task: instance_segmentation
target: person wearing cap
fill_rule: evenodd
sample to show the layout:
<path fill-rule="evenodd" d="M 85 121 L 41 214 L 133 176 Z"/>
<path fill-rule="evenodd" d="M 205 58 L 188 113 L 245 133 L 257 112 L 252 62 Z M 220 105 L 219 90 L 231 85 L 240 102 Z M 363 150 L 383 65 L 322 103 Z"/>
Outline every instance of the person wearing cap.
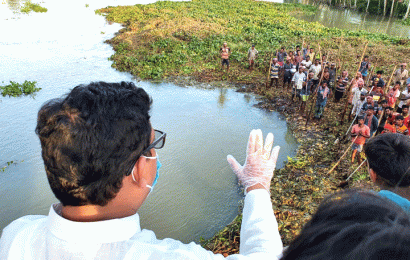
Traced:
<path fill-rule="evenodd" d="M 227 67 L 227 71 L 229 71 L 229 57 L 231 53 L 231 51 L 229 47 L 227 46 L 227 42 L 224 42 L 222 48 L 221 46 L 220 51 L 222 62 L 221 61 L 222 66 L 222 70 L 225 64 Z"/>
<path fill-rule="evenodd" d="M 393 80 L 395 82 L 399 81 L 401 84 L 405 84 L 404 83 L 409 76 L 408 71 L 406 68 L 407 64 L 405 63 L 401 63 L 400 66 L 400 68 L 395 71 Z"/>
<path fill-rule="evenodd" d="M 358 124 L 356 124 L 352 127 L 351 134 L 353 144 L 352 145 L 352 157 L 351 162 L 354 163 L 356 155 L 359 155 L 364 145 L 367 139 L 371 137 L 370 132 L 370 128 L 366 125 L 364 123 L 364 117 L 359 115 L 358 120 Z M 357 156 L 360 164 L 361 160 L 360 156 Z"/>
<path fill-rule="evenodd" d="M 393 87 L 387 93 L 385 97 L 386 97 L 387 103 L 388 106 L 393 108 L 396 106 L 396 102 L 397 100 L 400 96 L 400 87 L 401 85 L 399 81 L 397 81 Z"/>
<path fill-rule="evenodd" d="M 291 81 L 292 83 L 292 102 L 294 98 L 296 95 L 299 99 L 300 101 L 301 97 L 301 92 L 304 85 L 306 85 L 306 80 L 307 78 L 305 73 L 304 72 L 304 68 L 303 66 L 299 66 L 299 70 L 293 76 Z"/>
<path fill-rule="evenodd" d="M 278 62 L 278 60 L 277 58 L 273 58 L 272 63 L 270 67 L 270 79 L 271 77 L 270 87 L 274 86 L 273 85 L 274 80 L 275 82 L 275 87 L 278 87 L 279 69 L 280 71 L 281 66 Z"/>
<path fill-rule="evenodd" d="M 363 60 L 360 65 L 359 71 L 364 80 L 365 80 L 368 75 L 368 70 L 369 70 L 371 66 L 369 61 L 368 56 L 364 56 Z"/>
<path fill-rule="evenodd" d="M 402 208 L 408 215 L 410 212 L 410 176 L 409 172 L 410 168 L 410 138 L 399 134 L 391 133 L 385 133 L 387 134 L 378 135 L 367 142 L 364 148 L 365 154 L 368 161 L 368 171 L 370 179 L 382 190 L 377 194 L 392 201 Z"/>
<path fill-rule="evenodd" d="M 253 69 L 255 60 L 256 59 L 258 55 L 258 51 L 255 49 L 255 45 L 253 43 L 252 46 L 249 48 L 248 53 L 249 69 L 251 71 Z"/>
<path fill-rule="evenodd" d="M 370 136 L 373 136 L 377 130 L 378 126 L 378 120 L 376 116 L 374 114 L 374 107 L 370 106 L 367 107 L 367 109 L 364 124 L 368 126 L 370 129 Z"/>
<path fill-rule="evenodd" d="M 409 131 L 407 127 L 404 124 L 404 117 L 401 115 L 397 115 L 395 119 L 396 119 L 395 121 L 396 125 L 395 123 L 396 132 L 405 135 L 409 135 Z"/>
<path fill-rule="evenodd" d="M 291 59 L 289 56 L 286 58 L 286 62 L 283 66 L 284 71 L 283 84 L 283 88 L 285 88 L 285 85 L 288 89 L 291 86 L 292 78 L 294 74 L 296 71 L 296 67 L 295 65 L 291 63 Z"/>
<path fill-rule="evenodd" d="M 402 112 L 402 106 L 406 104 L 408 105 L 410 101 L 410 84 L 408 84 L 406 89 L 405 90 L 401 92 L 400 99 L 399 97 L 400 103 L 399 101 L 397 112 L 400 113 Z"/>

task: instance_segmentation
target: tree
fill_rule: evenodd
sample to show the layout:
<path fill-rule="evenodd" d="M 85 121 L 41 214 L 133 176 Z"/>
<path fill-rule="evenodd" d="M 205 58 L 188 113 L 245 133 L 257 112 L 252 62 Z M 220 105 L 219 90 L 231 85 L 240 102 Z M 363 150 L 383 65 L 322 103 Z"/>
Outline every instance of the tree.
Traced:
<path fill-rule="evenodd" d="M 392 4 L 390 13 L 390 17 L 392 17 L 394 6 L 395 2 L 396 1 L 392 0 Z"/>
<path fill-rule="evenodd" d="M 408 2 L 408 4 L 406 14 L 404 15 L 403 20 L 407 19 L 408 17 L 408 16 L 410 9 L 410 0 Z"/>

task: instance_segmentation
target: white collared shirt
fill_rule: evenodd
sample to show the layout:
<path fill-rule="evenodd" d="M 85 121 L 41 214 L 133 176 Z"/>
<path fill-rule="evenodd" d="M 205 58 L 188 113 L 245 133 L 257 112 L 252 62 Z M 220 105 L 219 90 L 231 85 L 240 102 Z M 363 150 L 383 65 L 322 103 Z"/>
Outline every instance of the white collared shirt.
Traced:
<path fill-rule="evenodd" d="M 0 241 L 0 259 L 4 260 L 37 259 L 68 259 L 72 260 L 83 259 L 177 259 L 225 259 L 222 255 L 213 253 L 192 242 L 188 244 L 169 238 L 161 240 L 157 239 L 154 232 L 140 228 L 139 215 L 137 214 L 124 218 L 92 222 L 78 222 L 67 220 L 61 216 L 61 204 L 53 204 L 48 216 L 25 216 L 14 221 L 4 229 Z M 265 190 L 257 189 L 249 192 L 245 198 L 241 231 L 240 254 L 227 257 L 227 259 L 279 259 L 283 248 L 269 194 Z"/>

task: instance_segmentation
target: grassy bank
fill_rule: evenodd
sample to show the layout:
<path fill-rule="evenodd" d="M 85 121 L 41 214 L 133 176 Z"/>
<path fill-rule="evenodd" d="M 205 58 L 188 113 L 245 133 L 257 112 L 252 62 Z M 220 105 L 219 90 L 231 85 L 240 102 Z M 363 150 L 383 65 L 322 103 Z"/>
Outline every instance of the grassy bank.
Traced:
<path fill-rule="evenodd" d="M 283 241 L 286 245 L 297 235 L 301 228 L 313 213 L 324 196 L 338 189 L 338 185 L 345 175 L 351 173 L 357 165 L 349 163 L 346 159 L 331 175 L 326 174 L 332 164 L 341 156 L 348 144 L 348 138 L 341 138 L 351 122 L 339 120 L 344 107 L 329 101 L 325 113 L 325 117 L 319 122 L 310 122 L 306 127 L 306 119 L 298 114 L 297 108 L 298 104 L 290 100 L 290 92 L 282 89 L 266 88 L 267 71 L 272 53 L 281 46 L 292 49 L 304 41 L 310 43 L 317 51 L 320 44 L 322 54 L 327 54 L 329 59 L 335 61 L 339 58 L 343 67 L 353 75 L 357 68 L 357 63 L 366 42 L 369 42 L 367 53 L 378 69 L 382 69 L 389 75 L 395 64 L 410 60 L 410 41 L 382 34 L 377 34 L 361 31 L 355 32 L 325 27 L 317 23 L 310 23 L 295 19 L 291 15 L 297 12 L 311 12 L 313 7 L 292 4 L 284 5 L 246 0 L 197 0 L 190 2 L 158 2 L 154 4 L 100 9 L 96 12 L 105 15 L 108 20 L 124 24 L 125 28 L 109 42 L 117 52 L 110 58 L 114 67 L 121 71 L 127 71 L 140 78 L 167 80 L 180 76 L 188 76 L 200 82 L 228 81 L 248 86 L 244 91 L 260 94 L 266 97 L 266 101 L 258 105 L 263 109 L 278 110 L 285 114 L 291 128 L 301 144 L 296 157 L 289 160 L 284 168 L 276 171 L 271 190 L 271 196 Z M 203 246 L 216 252 L 226 254 L 238 252 L 240 223 L 240 216 Z M 219 49 L 225 40 L 232 51 L 230 59 L 231 68 L 228 73 L 220 69 L 220 60 Z M 247 52 L 252 43 L 260 53 L 254 70 L 250 73 L 247 68 Z M 353 177 L 351 186 L 370 187 L 366 172 L 364 168 Z M 335 144 L 335 140 L 340 137 L 342 141 Z"/>

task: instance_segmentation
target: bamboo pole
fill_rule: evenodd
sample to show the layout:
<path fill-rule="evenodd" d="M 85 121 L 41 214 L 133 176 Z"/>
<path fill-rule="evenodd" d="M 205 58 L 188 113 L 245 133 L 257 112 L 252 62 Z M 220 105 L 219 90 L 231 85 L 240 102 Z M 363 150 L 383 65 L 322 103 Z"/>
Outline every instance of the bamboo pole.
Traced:
<path fill-rule="evenodd" d="M 358 136 L 357 135 L 345 151 L 343 155 L 342 155 L 338 161 L 331 169 L 328 173 L 329 174 L 339 165 L 341 161 L 345 156 L 352 146 L 353 144 L 356 140 Z"/>
<path fill-rule="evenodd" d="M 307 116 L 307 118 L 305 126 L 307 126 L 310 118 L 310 116 L 312 112 L 312 110 L 315 104 L 317 99 L 317 94 L 313 101 L 311 107 Z M 322 68 L 321 75 L 319 82 L 317 86 L 317 89 L 320 85 L 323 77 L 324 72 L 323 74 L 323 70 Z M 319 54 L 321 57 L 321 49 L 319 44 Z M 316 90 L 315 93 L 317 92 Z"/>
<path fill-rule="evenodd" d="M 361 64 L 362 61 L 368 46 L 368 42 L 367 41 L 364 49 L 365 50 L 363 50 L 361 58 L 360 58 L 358 67 L 356 71 L 356 72 L 353 77 L 356 77 L 357 72 L 359 72 Z M 344 122 L 344 117 L 346 113 L 347 108 L 348 106 L 349 98 L 347 98 L 346 101 L 342 114 L 340 122 L 342 125 Z M 347 96 L 349 96 L 349 93 L 351 88 L 351 84 L 350 84 L 346 92 Z"/>

